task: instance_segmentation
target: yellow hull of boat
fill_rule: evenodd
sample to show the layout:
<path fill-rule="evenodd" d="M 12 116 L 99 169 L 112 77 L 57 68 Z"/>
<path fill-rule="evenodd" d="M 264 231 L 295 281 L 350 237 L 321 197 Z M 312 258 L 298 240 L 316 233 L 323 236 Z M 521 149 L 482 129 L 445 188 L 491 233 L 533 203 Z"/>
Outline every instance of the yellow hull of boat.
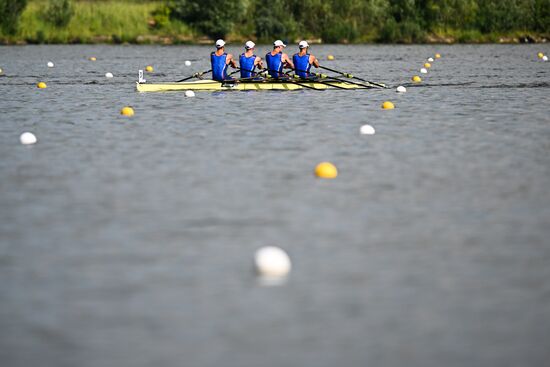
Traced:
<path fill-rule="evenodd" d="M 223 83 L 211 80 L 199 80 L 199 81 L 175 83 L 136 83 L 137 91 L 142 92 L 184 91 L 186 90 L 201 91 L 227 91 L 234 90 L 239 91 L 262 90 L 291 90 L 314 89 L 322 90 L 329 89 L 364 89 L 359 85 L 350 83 L 325 81 L 321 83 L 315 82 L 304 82 L 300 81 L 294 82 L 279 82 L 269 81 L 247 82 Z"/>

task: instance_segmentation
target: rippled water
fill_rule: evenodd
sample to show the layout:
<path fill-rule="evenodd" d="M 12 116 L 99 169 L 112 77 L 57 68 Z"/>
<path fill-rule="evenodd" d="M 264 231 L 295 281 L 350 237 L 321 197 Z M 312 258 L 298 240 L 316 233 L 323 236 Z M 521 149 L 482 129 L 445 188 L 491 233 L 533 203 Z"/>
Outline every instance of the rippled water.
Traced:
<path fill-rule="evenodd" d="M 324 59 L 329 52 L 337 58 L 326 65 L 394 86 L 407 83 L 431 54 L 442 53 L 423 83 L 398 96 L 393 90 L 197 93 L 196 98 L 185 98 L 182 93 L 137 94 L 134 89 L 138 69 L 150 64 L 156 68 L 147 81 L 172 81 L 207 68 L 208 47 L 64 46 L 0 47 L 0 66 L 6 75 L 0 77 L 0 359 L 4 366 L 339 366 L 543 366 L 550 358 L 550 93 L 550 63 L 538 62 L 536 52 L 550 52 L 545 46 L 335 46 L 313 46 L 312 51 Z M 257 282 L 251 268 L 253 251 L 268 244 L 286 248 L 293 261 L 293 271 L 285 286 L 265 287 Z M 313 178 L 313 166 L 322 161 L 332 161 L 341 172 L 336 180 L 324 181 Z M 18 144 L 22 131 L 33 131 L 40 141 L 32 147 Z M 367 122 L 376 128 L 376 136 L 360 136 L 359 127 Z M 131 119 L 120 117 L 119 109 L 132 104 L 137 114 Z M 396 109 L 388 112 L 379 108 L 384 100 L 394 101 Z M 39 80 L 49 84 L 44 91 L 34 87 Z M 45 67 L 50 59 L 57 67 Z"/>

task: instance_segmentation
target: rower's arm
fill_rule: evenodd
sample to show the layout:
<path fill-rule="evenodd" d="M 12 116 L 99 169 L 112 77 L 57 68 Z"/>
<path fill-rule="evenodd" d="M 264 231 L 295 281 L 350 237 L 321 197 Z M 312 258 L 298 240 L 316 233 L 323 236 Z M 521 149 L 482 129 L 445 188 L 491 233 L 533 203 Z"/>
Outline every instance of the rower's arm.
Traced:
<path fill-rule="evenodd" d="M 234 59 L 232 54 L 228 54 L 227 57 L 227 64 L 232 66 L 233 68 L 237 68 L 237 65 L 235 59 Z"/>
<path fill-rule="evenodd" d="M 293 62 L 292 62 L 288 56 L 289 55 L 284 54 L 283 57 L 283 61 L 287 64 L 287 68 L 295 69 Z"/>
<path fill-rule="evenodd" d="M 256 65 L 261 69 L 263 69 L 263 62 L 261 58 L 260 57 L 256 57 L 255 61 L 255 65 Z"/>
<path fill-rule="evenodd" d="M 318 60 L 315 56 L 311 55 L 310 58 L 310 64 L 314 65 L 317 68 L 319 68 L 320 65 Z"/>

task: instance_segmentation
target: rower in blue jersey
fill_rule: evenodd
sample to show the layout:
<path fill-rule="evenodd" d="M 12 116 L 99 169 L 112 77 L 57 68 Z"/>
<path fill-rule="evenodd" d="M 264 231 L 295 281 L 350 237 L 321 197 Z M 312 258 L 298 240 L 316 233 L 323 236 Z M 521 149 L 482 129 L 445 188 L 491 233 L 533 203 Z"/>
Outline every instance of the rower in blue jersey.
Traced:
<path fill-rule="evenodd" d="M 283 48 L 287 46 L 280 40 L 276 40 L 273 45 L 273 49 L 270 53 L 266 54 L 266 58 L 265 58 L 268 71 L 270 76 L 274 78 L 280 78 L 285 77 L 283 70 L 284 67 L 294 69 L 294 66 L 288 55 L 282 52 Z"/>
<path fill-rule="evenodd" d="M 247 41 L 245 45 L 245 53 L 241 54 L 239 59 L 239 63 L 241 78 L 247 78 L 256 77 L 257 73 L 254 71 L 257 65 L 261 70 L 263 67 L 262 59 L 254 54 L 255 43 L 251 41 Z"/>
<path fill-rule="evenodd" d="M 295 73 L 301 78 L 306 79 L 315 78 L 314 74 L 310 72 L 311 66 L 319 67 L 319 62 L 317 58 L 313 55 L 308 53 L 309 45 L 307 41 L 301 41 L 299 44 L 299 52 L 293 55 L 293 61 L 295 68 Z"/>
<path fill-rule="evenodd" d="M 232 80 L 232 78 L 227 76 L 227 68 L 230 64 L 233 68 L 237 68 L 236 63 L 232 55 L 225 52 L 225 43 L 222 39 L 216 40 L 216 51 L 211 53 L 211 60 L 212 78 L 217 81 Z"/>

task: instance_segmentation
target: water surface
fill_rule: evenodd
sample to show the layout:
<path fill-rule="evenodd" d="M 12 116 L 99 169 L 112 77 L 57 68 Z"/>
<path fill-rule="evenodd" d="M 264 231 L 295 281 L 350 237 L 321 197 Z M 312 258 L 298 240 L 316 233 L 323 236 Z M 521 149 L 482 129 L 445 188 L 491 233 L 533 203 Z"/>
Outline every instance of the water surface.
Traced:
<path fill-rule="evenodd" d="M 0 65 L 6 74 L 0 78 L 0 357 L 4 366 L 267 366 L 451 366 L 543 366 L 550 358 L 550 116 L 550 64 L 536 61 L 540 46 L 323 46 L 311 48 L 320 58 L 332 53 L 336 60 L 325 65 L 393 86 L 407 83 L 430 55 L 442 53 L 421 85 L 411 86 L 404 96 L 389 90 L 197 93 L 196 98 L 185 98 L 182 93 L 137 94 L 134 85 L 138 69 L 150 64 L 156 68 L 147 81 L 173 81 L 207 68 L 208 46 L 44 46 L 0 47 Z M 255 280 L 251 262 L 255 249 L 274 244 L 287 250 L 293 261 L 293 271 L 285 286 L 264 287 Z M 336 180 L 324 181 L 313 178 L 313 167 L 320 161 L 332 161 L 341 172 Z M 40 141 L 34 146 L 20 146 L 18 138 L 23 131 L 33 131 Z M 375 136 L 360 136 L 359 127 L 367 122 L 376 128 Z M 119 109 L 132 104 L 137 114 L 130 119 L 119 116 Z M 397 108 L 389 112 L 379 109 L 384 100 L 393 100 Z M 49 84 L 44 91 L 34 87 L 39 80 Z"/>

